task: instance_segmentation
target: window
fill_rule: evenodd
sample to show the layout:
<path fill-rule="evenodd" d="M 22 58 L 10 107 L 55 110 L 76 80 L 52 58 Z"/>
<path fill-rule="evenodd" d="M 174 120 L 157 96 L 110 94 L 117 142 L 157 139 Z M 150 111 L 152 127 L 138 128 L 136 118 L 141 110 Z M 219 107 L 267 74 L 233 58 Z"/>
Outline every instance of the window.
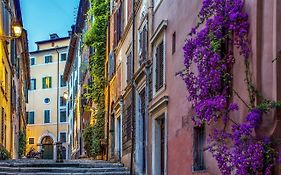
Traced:
<path fill-rule="evenodd" d="M 31 80 L 30 85 L 30 90 L 36 90 L 36 79 L 31 79 L 30 82 Z"/>
<path fill-rule="evenodd" d="M 49 56 L 45 56 L 45 63 L 52 63 L 52 55 L 47 55 Z"/>
<path fill-rule="evenodd" d="M 64 143 L 67 141 L 66 136 L 66 132 L 60 132 L 60 140 L 63 144 Z"/>
<path fill-rule="evenodd" d="M 205 127 L 203 126 L 201 127 L 196 127 L 194 128 L 193 143 L 193 171 L 200 171 L 205 169 L 204 160 L 204 149 L 205 131 Z"/>
<path fill-rule="evenodd" d="M 42 80 L 42 87 L 43 89 L 52 88 L 52 77 L 44 77 Z"/>
<path fill-rule="evenodd" d="M 52 111 L 48 110 L 44 110 L 44 123 L 50 123 L 50 112 Z"/>
<path fill-rule="evenodd" d="M 148 37 L 147 32 L 147 25 L 145 24 L 139 33 L 139 64 L 142 65 L 145 61 L 147 57 L 147 40 L 148 42 L 147 35 Z"/>
<path fill-rule="evenodd" d="M 11 35 L 10 34 L 10 26 L 11 16 L 9 11 L 8 8 L 5 7 L 10 4 L 5 4 L 9 2 L 2 1 L 2 10 L 1 12 L 2 16 L 3 32 L 4 32 L 3 34 L 7 36 Z"/>
<path fill-rule="evenodd" d="M 34 144 L 34 138 L 29 138 L 28 143 L 30 144 Z"/>
<path fill-rule="evenodd" d="M 114 52 L 111 52 L 109 55 L 109 71 L 108 69 L 109 73 L 108 71 L 109 75 L 109 81 L 111 79 L 115 72 L 115 63 Z"/>
<path fill-rule="evenodd" d="M 63 75 L 61 75 L 60 78 L 60 87 L 65 87 L 67 84 L 65 80 L 64 79 Z"/>
<path fill-rule="evenodd" d="M 116 11 L 114 15 L 114 22 L 115 20 L 114 25 L 115 23 L 114 30 L 114 36 L 115 46 L 117 46 L 122 36 L 124 29 L 124 21 L 125 17 L 124 10 L 124 1 L 120 1 L 121 4 L 120 5 Z"/>
<path fill-rule="evenodd" d="M 61 55 L 60 53 L 60 61 L 66 61 L 67 57 L 67 54 L 66 53 L 62 53 Z"/>
<path fill-rule="evenodd" d="M 35 112 L 33 111 L 29 112 L 27 114 L 27 124 L 34 124 L 35 122 Z"/>
<path fill-rule="evenodd" d="M 60 112 L 60 122 L 66 122 L 66 110 L 65 109 L 61 109 Z"/>
<path fill-rule="evenodd" d="M 127 83 L 130 82 L 131 79 L 133 75 L 132 68 L 132 53 L 130 52 L 127 56 Z"/>
<path fill-rule="evenodd" d="M 66 106 L 66 99 L 64 97 L 60 97 L 60 106 Z"/>
<path fill-rule="evenodd" d="M 45 104 L 49 104 L 50 102 L 50 98 L 45 98 L 44 101 Z"/>
<path fill-rule="evenodd" d="M 37 64 L 35 62 L 35 58 L 31 58 L 30 60 L 30 64 L 31 66 Z"/>
<path fill-rule="evenodd" d="M 164 83 L 164 46 L 163 41 L 161 41 L 156 48 L 155 53 L 155 88 L 156 92 L 160 90 L 163 87 Z"/>
<path fill-rule="evenodd" d="M 172 54 L 174 54 L 176 50 L 176 32 L 174 32 L 172 36 Z"/>

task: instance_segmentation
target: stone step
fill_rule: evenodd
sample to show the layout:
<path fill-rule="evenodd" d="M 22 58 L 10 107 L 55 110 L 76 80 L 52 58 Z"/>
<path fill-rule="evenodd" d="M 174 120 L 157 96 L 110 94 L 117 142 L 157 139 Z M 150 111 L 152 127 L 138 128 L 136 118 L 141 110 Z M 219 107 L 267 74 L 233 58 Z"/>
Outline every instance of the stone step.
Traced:
<path fill-rule="evenodd" d="M 99 168 L 74 168 L 64 167 L 59 168 L 55 167 L 17 167 L 0 167 L 0 172 L 13 172 L 28 173 L 33 172 L 31 173 L 44 172 L 49 172 L 62 173 L 66 172 L 73 173 L 83 173 L 100 172 L 116 172 L 127 171 L 127 169 L 123 167 Z"/>
<path fill-rule="evenodd" d="M 28 160 L 18 160 L 0 161 L 0 175 L 4 174 L 7 175 L 91 175 L 128 175 L 130 174 L 127 168 L 126 168 L 120 163 L 113 163 L 104 161 L 82 160 L 69 160 L 62 163 L 57 163 L 52 160 L 32 160 L 26 159 Z"/>
<path fill-rule="evenodd" d="M 95 168 L 112 167 L 123 167 L 123 164 L 119 163 L 110 163 L 104 162 L 96 163 L 39 163 L 12 163 L 0 162 L 0 167 L 58 167 L 81 168 Z"/>
<path fill-rule="evenodd" d="M 90 173 L 46 173 L 48 172 L 40 173 L 14 173 L 4 172 L 0 172 L 0 175 L 128 175 L 131 173 L 127 172 L 123 172 L 124 171 L 120 172 L 106 172 Z"/>

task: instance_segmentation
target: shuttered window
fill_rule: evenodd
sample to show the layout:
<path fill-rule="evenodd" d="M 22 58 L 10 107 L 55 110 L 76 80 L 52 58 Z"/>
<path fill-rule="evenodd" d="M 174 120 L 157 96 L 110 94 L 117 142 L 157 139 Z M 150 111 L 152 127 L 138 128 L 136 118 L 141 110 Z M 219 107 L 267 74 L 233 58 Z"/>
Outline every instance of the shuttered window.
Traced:
<path fill-rule="evenodd" d="M 164 83 L 164 46 L 163 41 L 156 47 L 155 58 L 155 88 L 156 92 L 163 87 Z"/>
<path fill-rule="evenodd" d="M 42 78 L 42 87 L 43 89 L 52 88 L 52 77 L 46 77 Z"/>
<path fill-rule="evenodd" d="M 109 80 L 112 78 L 115 72 L 115 61 L 114 52 L 112 51 L 109 55 L 109 61 L 108 74 Z"/>
<path fill-rule="evenodd" d="M 32 112 L 28 112 L 27 115 L 27 124 L 34 124 L 35 120 L 35 113 L 33 110 Z"/>
<path fill-rule="evenodd" d="M 139 64 L 142 65 L 145 61 L 147 58 L 147 43 L 148 39 L 147 36 L 148 38 L 147 29 L 147 25 L 145 25 L 142 29 L 139 34 Z"/>
<path fill-rule="evenodd" d="M 46 58 L 44 59 L 45 63 L 52 63 L 52 57 L 53 56 L 49 55 L 44 57 Z"/>
<path fill-rule="evenodd" d="M 194 128 L 193 145 L 193 171 L 200 171 L 205 169 L 204 160 L 204 149 L 205 131 L 205 127 L 203 126 L 201 127 L 196 127 Z"/>
<path fill-rule="evenodd" d="M 132 53 L 130 52 L 127 56 L 127 83 L 129 83 L 132 78 L 133 74 L 132 69 Z"/>
<path fill-rule="evenodd" d="M 44 123 L 50 123 L 50 110 L 44 110 Z"/>

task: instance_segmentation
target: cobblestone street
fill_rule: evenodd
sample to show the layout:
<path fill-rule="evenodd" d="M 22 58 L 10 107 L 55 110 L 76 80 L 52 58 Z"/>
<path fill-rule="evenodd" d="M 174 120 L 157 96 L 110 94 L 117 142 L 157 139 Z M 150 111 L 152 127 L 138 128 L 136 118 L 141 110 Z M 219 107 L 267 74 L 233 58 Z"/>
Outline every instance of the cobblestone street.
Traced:
<path fill-rule="evenodd" d="M 31 174 L 42 175 L 50 175 L 48 174 L 57 175 L 71 175 L 69 174 L 78 175 L 85 175 L 89 174 L 94 175 L 126 175 L 130 173 L 123 166 L 123 164 L 119 163 L 110 163 L 105 161 L 91 160 L 67 160 L 62 163 L 57 163 L 52 160 L 37 160 L 24 159 L 20 160 L 16 160 L 0 161 L 0 175 L 27 175 Z"/>

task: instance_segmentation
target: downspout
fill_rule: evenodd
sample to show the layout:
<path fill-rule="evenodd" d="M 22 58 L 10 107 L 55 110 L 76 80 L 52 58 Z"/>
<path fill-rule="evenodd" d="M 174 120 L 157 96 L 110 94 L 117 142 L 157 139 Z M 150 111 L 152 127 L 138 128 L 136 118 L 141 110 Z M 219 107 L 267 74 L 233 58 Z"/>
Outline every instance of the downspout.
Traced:
<path fill-rule="evenodd" d="M 107 90 L 108 88 L 107 97 L 107 141 L 106 156 L 106 160 L 108 160 L 109 154 L 109 127 L 110 111 L 109 113 L 110 109 L 110 82 L 108 80 L 108 75 L 106 76 L 107 78 Z M 110 48 L 110 17 L 108 20 L 108 24 L 107 39 L 108 37 L 107 42 L 108 40 L 107 47 L 108 47 L 107 52 L 109 52 L 108 51 Z M 105 72 L 105 74 L 108 74 L 108 72 Z M 105 54 L 109 55 L 108 54 L 108 53 Z"/>
<path fill-rule="evenodd" d="M 148 56 L 146 63 L 145 72 L 146 70 L 146 86 L 145 99 L 146 104 L 145 105 L 146 109 L 145 110 L 145 114 L 146 134 L 146 150 L 145 148 L 146 154 L 146 159 L 145 163 L 146 167 L 146 174 L 149 174 L 149 165 L 151 165 L 152 164 L 148 162 L 152 160 L 148 158 L 150 155 L 148 150 L 149 142 L 149 109 L 148 111 L 149 103 L 149 93 L 150 89 L 149 84 L 149 76 L 151 69 L 153 56 L 152 58 L 152 48 L 151 44 L 149 44 L 151 42 L 148 42 Z M 152 20 L 148 20 L 148 37 L 148 38 L 152 37 L 149 35 L 152 34 L 154 27 L 153 29 L 154 23 L 154 18 L 153 11 L 154 7 L 153 0 L 149 0 L 148 11 L 148 19 L 150 18 Z M 149 59 L 150 58 L 152 59 Z"/>
<path fill-rule="evenodd" d="M 135 50 L 135 0 L 132 0 L 132 66 L 131 64 L 132 70 L 131 68 L 132 72 L 131 82 L 132 86 L 132 106 L 132 122 L 131 124 L 132 128 L 131 137 L 132 141 L 131 150 L 130 175 L 134 174 L 133 173 L 134 156 L 134 152 L 135 136 L 135 105 L 135 87 L 134 74 Z"/>
<path fill-rule="evenodd" d="M 146 127 L 145 134 L 146 138 L 145 143 L 145 153 L 146 157 L 145 164 L 145 172 L 146 170 L 145 174 L 148 174 L 148 155 L 149 157 L 148 148 L 148 141 L 149 133 L 148 135 L 149 119 L 149 109 L 148 111 L 149 103 L 149 89 L 150 91 L 149 82 L 149 76 L 150 72 L 151 62 L 150 60 L 147 60 L 145 68 L 146 78 L 145 96 L 145 129 Z"/>

